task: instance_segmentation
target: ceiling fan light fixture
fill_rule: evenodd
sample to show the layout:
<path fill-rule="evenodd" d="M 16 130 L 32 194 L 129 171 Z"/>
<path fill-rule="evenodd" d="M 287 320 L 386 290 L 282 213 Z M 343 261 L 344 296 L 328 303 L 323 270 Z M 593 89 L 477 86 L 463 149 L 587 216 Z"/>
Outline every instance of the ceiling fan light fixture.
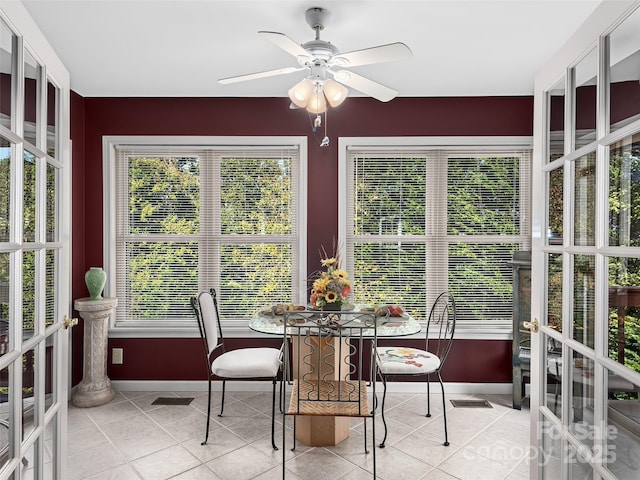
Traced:
<path fill-rule="evenodd" d="M 301 108 L 306 108 L 314 94 L 314 84 L 310 79 L 306 78 L 300 82 L 292 87 L 288 92 L 289 97 L 293 103 L 297 106 Z"/>
<path fill-rule="evenodd" d="M 334 108 L 340 105 L 346 98 L 348 94 L 348 89 L 344 86 L 337 82 L 330 79 L 327 79 L 324 83 L 322 88 L 325 96 L 330 106 Z"/>

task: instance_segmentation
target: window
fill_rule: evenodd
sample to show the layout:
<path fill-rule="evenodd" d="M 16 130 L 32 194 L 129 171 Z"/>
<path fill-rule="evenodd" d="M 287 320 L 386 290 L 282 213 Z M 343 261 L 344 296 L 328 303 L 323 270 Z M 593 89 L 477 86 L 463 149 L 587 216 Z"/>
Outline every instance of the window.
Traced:
<path fill-rule="evenodd" d="M 107 242 L 111 281 L 110 285 L 119 301 L 112 330 L 125 336 L 133 334 L 194 334 L 197 330 L 190 304 L 190 298 L 203 290 L 216 287 L 222 317 L 229 327 L 245 327 L 250 316 L 261 307 L 289 300 L 295 302 L 305 297 L 306 233 L 306 163 L 304 139 L 206 138 L 173 137 L 154 144 L 152 137 L 105 138 L 114 190 L 110 200 L 113 230 Z"/>
<path fill-rule="evenodd" d="M 530 249 L 530 159 L 528 139 L 455 139 L 379 139 L 371 146 L 371 139 L 342 139 L 341 171 L 345 179 L 341 188 L 340 207 L 346 214 L 341 222 L 340 243 L 343 248 L 347 268 L 353 277 L 355 302 L 370 304 L 398 303 L 417 319 L 425 321 L 432 303 L 441 291 L 448 289 L 454 294 L 458 303 L 458 326 L 467 332 L 510 333 L 512 318 L 512 258 L 514 251 Z M 399 142 L 425 142 L 421 144 L 393 144 Z M 439 140 L 453 143 L 427 143 Z"/>

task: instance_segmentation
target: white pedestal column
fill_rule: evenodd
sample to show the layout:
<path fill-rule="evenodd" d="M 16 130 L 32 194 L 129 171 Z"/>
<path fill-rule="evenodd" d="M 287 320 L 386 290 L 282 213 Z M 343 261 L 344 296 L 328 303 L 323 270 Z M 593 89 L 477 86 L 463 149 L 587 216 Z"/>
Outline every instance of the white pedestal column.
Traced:
<path fill-rule="evenodd" d="M 75 300 L 74 307 L 85 321 L 84 328 L 84 340 L 83 377 L 72 397 L 73 404 L 79 407 L 92 407 L 106 404 L 114 398 L 115 393 L 111 386 L 111 382 L 107 375 L 107 343 L 108 339 L 107 330 L 107 320 L 118 304 L 118 298 L 105 298 L 91 301 L 88 297 Z"/>

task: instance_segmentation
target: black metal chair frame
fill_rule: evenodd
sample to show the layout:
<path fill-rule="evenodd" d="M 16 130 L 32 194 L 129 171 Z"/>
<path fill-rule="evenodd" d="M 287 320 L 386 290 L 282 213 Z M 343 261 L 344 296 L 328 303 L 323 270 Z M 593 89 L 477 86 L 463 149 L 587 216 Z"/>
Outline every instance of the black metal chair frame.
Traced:
<path fill-rule="evenodd" d="M 375 382 L 370 381 L 373 377 L 373 358 L 366 353 L 365 345 L 371 341 L 372 353 L 377 343 L 377 326 L 389 319 L 388 311 L 377 312 L 361 312 L 293 311 L 284 313 L 283 345 L 286 345 L 283 372 L 297 372 L 290 381 L 283 375 L 283 385 L 292 384 L 289 406 L 285 405 L 287 388 L 281 389 L 281 409 L 283 416 L 283 452 L 282 479 L 286 474 L 285 450 L 286 432 L 286 416 L 293 416 L 293 431 L 294 441 L 292 450 L 295 450 L 296 417 L 300 415 L 313 415 L 355 417 L 364 418 L 364 433 L 365 453 L 371 453 L 367 446 L 367 418 L 372 418 L 373 450 L 373 477 L 376 478 L 375 435 L 375 401 L 369 406 L 367 385 L 371 388 L 375 399 Z M 365 357 L 371 362 L 366 366 Z"/>
<path fill-rule="evenodd" d="M 214 376 L 212 372 L 212 362 L 218 356 L 226 353 L 220 319 L 216 291 L 212 287 L 209 292 L 213 299 L 218 337 L 218 342 L 209 354 L 208 340 L 199 304 L 199 297 L 191 297 L 191 304 L 198 322 L 198 325 L 203 344 L 208 375 L 208 387 L 207 418 L 205 439 L 200 445 L 205 445 L 208 440 L 210 423 L 212 383 Z M 221 403 L 221 407 L 219 417 L 223 416 L 226 386 L 226 381 L 272 381 L 271 441 L 274 450 L 278 450 L 275 441 L 275 415 L 277 375 L 272 377 L 248 377 L 236 378 L 216 377 L 222 380 Z"/>
<path fill-rule="evenodd" d="M 381 409 L 381 416 L 384 427 L 384 436 L 379 448 L 384 448 L 388 431 L 384 410 L 387 388 L 387 377 L 404 376 L 425 376 L 427 391 L 427 410 L 426 417 L 431 417 L 430 406 L 430 376 L 435 373 L 441 386 L 443 410 L 445 439 L 444 446 L 449 446 L 447 424 L 445 392 L 441 372 L 452 346 L 456 321 L 456 306 L 454 296 L 446 290 L 440 294 L 433 303 L 427 322 L 425 345 L 425 351 L 437 356 L 440 360 L 440 365 L 433 371 L 429 373 L 412 374 L 408 373 L 398 374 L 384 374 L 380 368 L 379 357 L 376 351 L 376 373 L 381 378 L 383 385 L 383 395 Z M 435 345 L 435 349 L 429 350 L 430 334 L 436 331 L 437 335 L 431 339 Z"/>

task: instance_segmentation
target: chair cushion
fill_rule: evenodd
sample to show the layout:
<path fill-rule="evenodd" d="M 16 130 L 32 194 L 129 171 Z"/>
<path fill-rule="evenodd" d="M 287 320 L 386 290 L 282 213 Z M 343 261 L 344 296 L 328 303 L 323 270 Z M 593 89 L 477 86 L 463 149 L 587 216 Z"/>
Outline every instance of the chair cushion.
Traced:
<path fill-rule="evenodd" d="M 212 363 L 211 369 L 213 374 L 219 377 L 230 378 L 275 377 L 280 367 L 280 350 L 273 348 L 242 348 L 229 351 L 217 357 Z"/>
<path fill-rule="evenodd" d="M 377 350 L 379 358 L 381 372 L 386 375 L 396 375 L 409 374 L 411 375 L 431 373 L 437 370 L 440 366 L 441 361 L 437 356 L 429 352 L 423 350 L 405 347 L 378 347 Z"/>

